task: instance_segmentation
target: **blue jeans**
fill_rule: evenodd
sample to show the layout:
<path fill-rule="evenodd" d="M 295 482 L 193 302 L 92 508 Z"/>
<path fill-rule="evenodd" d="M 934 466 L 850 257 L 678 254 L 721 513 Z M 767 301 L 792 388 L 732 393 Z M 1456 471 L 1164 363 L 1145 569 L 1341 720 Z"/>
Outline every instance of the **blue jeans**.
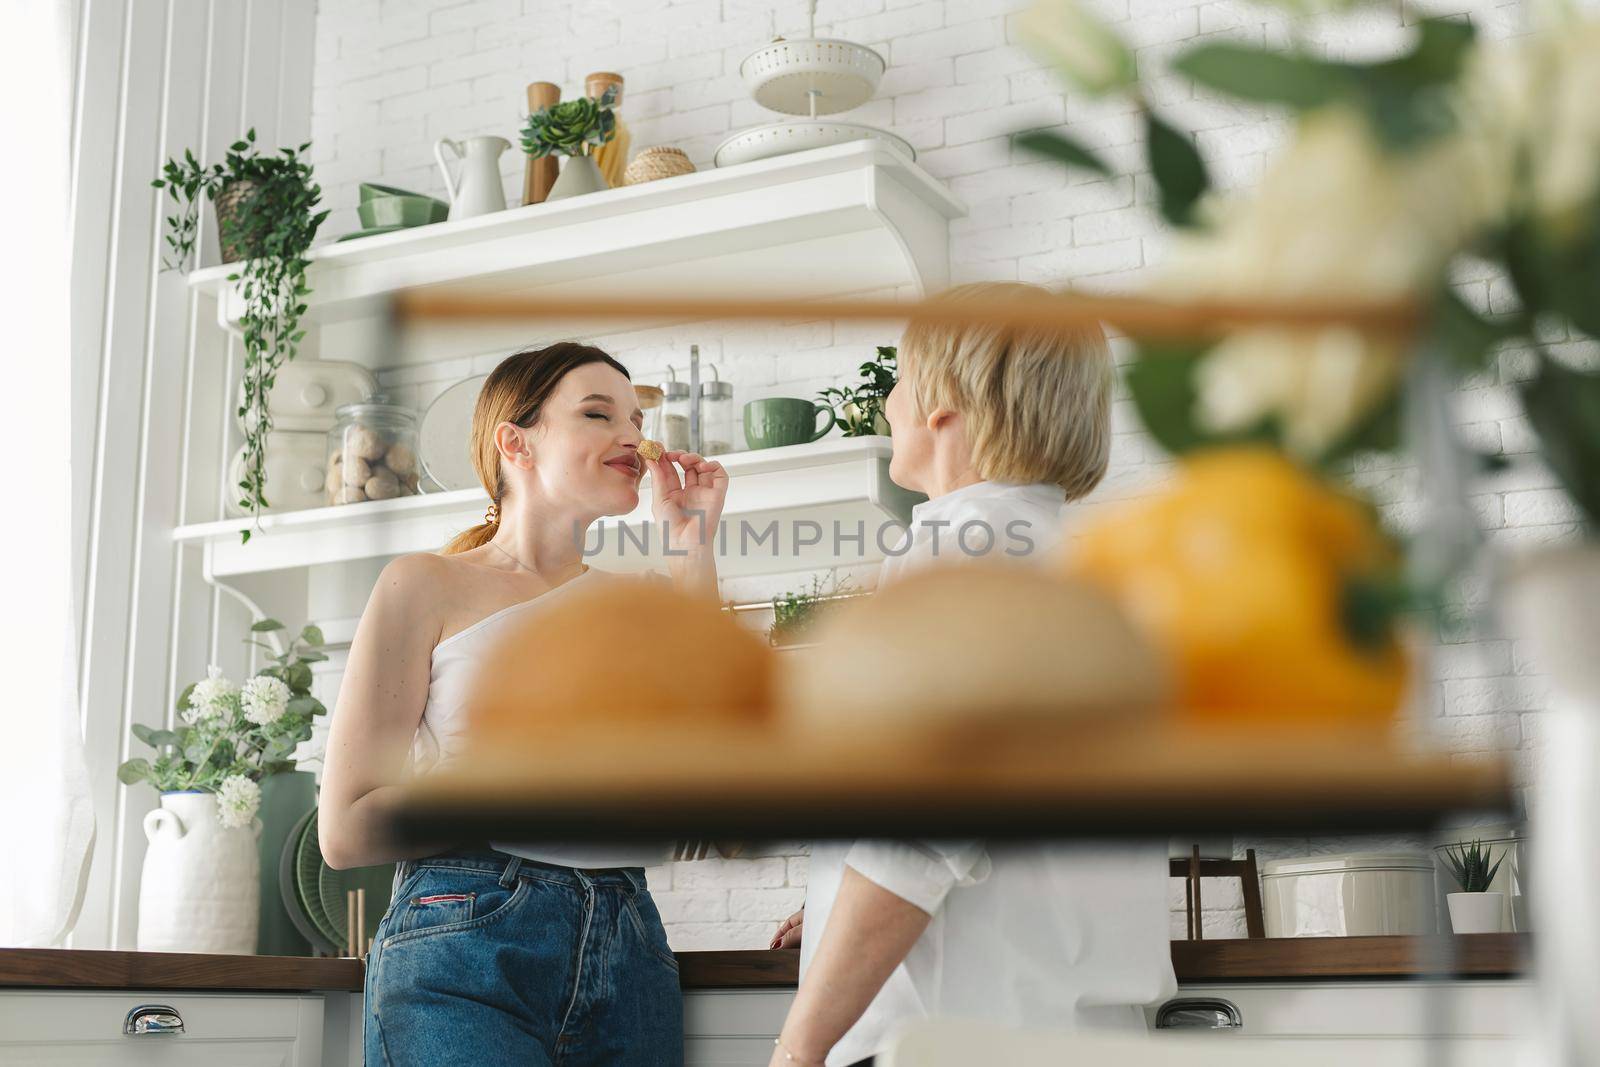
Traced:
<path fill-rule="evenodd" d="M 495 853 L 438 856 L 399 865 L 393 899 L 378 929 L 366 969 L 364 1047 L 367 1067 L 522 1065 L 677 1067 L 683 1063 L 682 1005 L 677 966 L 640 867 L 586 870 L 549 865 Z"/>

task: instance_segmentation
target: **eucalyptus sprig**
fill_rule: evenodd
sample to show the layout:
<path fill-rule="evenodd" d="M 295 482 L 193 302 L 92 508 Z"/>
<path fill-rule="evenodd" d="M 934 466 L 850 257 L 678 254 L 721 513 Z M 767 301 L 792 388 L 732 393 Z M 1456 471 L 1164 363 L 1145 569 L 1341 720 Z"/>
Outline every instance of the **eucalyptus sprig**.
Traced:
<path fill-rule="evenodd" d="M 255 518 L 268 504 L 265 494 L 265 441 L 272 428 L 268 399 L 278 369 L 295 356 L 305 332 L 298 327 L 310 290 L 306 282 L 307 253 L 328 211 L 315 211 L 321 192 L 303 155 L 310 142 L 262 156 L 253 129 L 229 147 L 224 163 L 204 168 L 187 149 L 182 163 L 170 159 L 153 187 L 164 188 L 183 208 L 168 218 L 168 245 L 174 258 L 163 260 L 168 269 L 187 269 L 192 261 L 201 197 L 213 200 L 235 183 L 249 183 L 251 190 L 231 212 L 218 219 L 223 244 L 239 247 L 247 259 L 227 279 L 238 284 L 245 308 L 239 320 L 244 349 L 243 398 L 238 413 L 245 427 L 244 474 L 237 488 L 242 492 L 240 503 Z M 248 542 L 252 530 L 245 529 L 241 539 Z"/>
<path fill-rule="evenodd" d="M 312 674 L 310 664 L 326 660 L 323 635 L 316 626 L 305 626 L 281 652 L 255 636 L 285 629 L 282 623 L 269 618 L 255 624 L 246 642 L 268 650 L 270 663 L 241 687 L 235 687 L 213 666 L 205 679 L 186 686 L 176 702 L 179 722 L 173 729 L 155 729 L 139 723 L 131 727 L 134 737 L 155 749 L 154 758 L 133 757 L 118 767 L 118 779 L 129 786 L 145 780 L 161 791 L 194 790 L 217 793 L 227 779 L 240 777 L 253 781 L 294 768 L 293 751 L 312 736 L 314 719 L 327 709 L 311 692 Z"/>
<path fill-rule="evenodd" d="M 615 114 L 616 88 L 613 84 L 597 99 L 585 96 L 555 104 L 534 112 L 528 116 L 521 135 L 521 143 L 526 154 L 532 158 L 543 158 L 553 153 L 559 153 L 570 157 L 589 154 L 589 148 L 602 146 L 615 136 Z"/>

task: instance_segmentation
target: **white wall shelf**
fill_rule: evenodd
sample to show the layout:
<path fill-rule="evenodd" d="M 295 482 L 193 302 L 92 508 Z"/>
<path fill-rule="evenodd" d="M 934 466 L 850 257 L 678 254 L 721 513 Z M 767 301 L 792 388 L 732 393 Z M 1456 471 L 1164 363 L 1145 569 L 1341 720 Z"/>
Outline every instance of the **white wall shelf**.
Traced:
<path fill-rule="evenodd" d="M 310 253 L 308 323 L 370 318 L 382 310 L 384 297 L 404 288 L 469 282 L 480 292 L 594 293 L 597 286 L 612 296 L 655 294 L 822 297 L 909 287 L 915 293 L 928 293 L 948 283 L 947 223 L 967 213 L 963 204 L 906 156 L 881 142 L 861 141 L 677 177 L 320 247 Z M 227 277 L 237 264 L 194 271 L 188 284 L 215 297 L 219 323 L 235 330 L 242 304 Z"/>
<path fill-rule="evenodd" d="M 905 524 L 921 496 L 896 486 L 889 478 L 890 444 L 888 437 L 832 438 L 813 444 L 735 453 L 719 457 L 730 475 L 718 569 L 726 577 L 876 561 L 898 542 L 891 524 Z M 243 518 L 181 526 L 174 531 L 175 541 L 203 547 L 207 576 L 220 578 L 438 549 L 459 531 L 480 522 L 488 500 L 479 488 L 391 500 L 263 515 L 248 544 L 239 539 L 252 520 Z M 650 523 L 648 553 L 638 546 L 650 514 L 651 493 L 647 477 L 639 507 L 628 516 L 604 520 L 589 531 L 589 562 L 604 571 L 665 570 L 658 530 Z M 776 537 L 767 536 L 768 525 L 776 523 Z M 624 540 L 619 524 L 634 536 Z"/>

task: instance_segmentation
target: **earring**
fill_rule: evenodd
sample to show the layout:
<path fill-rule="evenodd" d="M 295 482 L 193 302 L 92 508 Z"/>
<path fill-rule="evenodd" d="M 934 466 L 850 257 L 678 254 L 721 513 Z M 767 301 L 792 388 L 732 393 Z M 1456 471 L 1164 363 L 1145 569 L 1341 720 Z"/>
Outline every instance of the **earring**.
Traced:
<path fill-rule="evenodd" d="M 487 525 L 496 525 L 498 522 L 498 508 L 496 502 L 491 501 L 486 510 L 484 517 L 484 523 Z"/>

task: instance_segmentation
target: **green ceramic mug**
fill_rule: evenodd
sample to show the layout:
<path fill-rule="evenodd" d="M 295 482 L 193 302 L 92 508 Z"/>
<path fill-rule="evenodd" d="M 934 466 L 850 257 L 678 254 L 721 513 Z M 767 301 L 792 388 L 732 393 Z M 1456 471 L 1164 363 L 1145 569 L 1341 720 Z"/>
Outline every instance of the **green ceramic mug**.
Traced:
<path fill-rule="evenodd" d="M 829 404 L 802 399 L 778 397 L 753 400 L 744 405 L 743 414 L 746 441 L 752 450 L 815 442 L 830 431 L 837 420 Z M 817 429 L 818 413 L 828 415 L 826 423 Z"/>

